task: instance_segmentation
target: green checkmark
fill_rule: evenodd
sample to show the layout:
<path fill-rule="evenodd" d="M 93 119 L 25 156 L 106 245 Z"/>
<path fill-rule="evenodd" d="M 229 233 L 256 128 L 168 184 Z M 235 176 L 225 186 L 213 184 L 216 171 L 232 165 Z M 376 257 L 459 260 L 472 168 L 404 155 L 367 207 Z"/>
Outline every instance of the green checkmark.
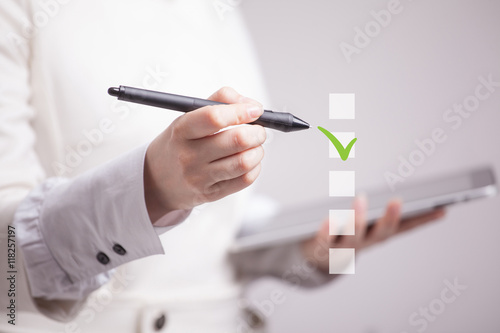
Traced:
<path fill-rule="evenodd" d="M 355 138 L 344 148 L 343 146 L 337 138 L 331 133 L 327 130 L 319 126 L 318 125 L 318 129 L 326 135 L 334 146 L 338 152 L 340 156 L 343 161 L 346 161 L 352 148 L 357 140 L 357 138 Z"/>

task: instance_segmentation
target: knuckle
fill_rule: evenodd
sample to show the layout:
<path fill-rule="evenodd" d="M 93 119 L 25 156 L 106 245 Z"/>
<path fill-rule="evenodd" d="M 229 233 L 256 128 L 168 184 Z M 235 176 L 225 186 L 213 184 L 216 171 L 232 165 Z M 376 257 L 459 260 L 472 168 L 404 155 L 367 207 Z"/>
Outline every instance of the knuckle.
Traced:
<path fill-rule="evenodd" d="M 256 150 L 259 162 L 263 160 L 265 152 L 263 147 L 261 146 L 259 146 L 255 148 Z"/>
<path fill-rule="evenodd" d="M 174 138 L 179 138 L 183 134 L 182 123 L 180 120 L 180 118 L 176 118 L 171 124 L 170 126 L 171 132 L 171 137 Z"/>
<path fill-rule="evenodd" d="M 222 169 L 214 173 L 212 177 L 212 181 L 215 183 L 221 181 L 229 179 L 231 179 L 231 173 L 228 171 L 230 170 Z"/>
<path fill-rule="evenodd" d="M 252 170 L 252 171 L 247 173 L 242 176 L 242 181 L 245 186 L 248 186 L 252 184 L 257 178 L 259 174 L 260 170 Z"/>
<path fill-rule="evenodd" d="M 210 125 L 215 127 L 217 128 L 221 128 L 225 127 L 223 119 L 223 115 L 221 109 L 216 106 L 208 106 L 207 108 L 206 115 L 207 121 Z"/>
<path fill-rule="evenodd" d="M 250 141 L 251 141 L 250 137 L 243 128 L 238 128 L 235 132 L 233 137 L 234 143 L 236 148 L 241 148 L 245 149 L 249 147 L 251 143 Z"/>
<path fill-rule="evenodd" d="M 250 154 L 247 152 L 240 154 L 238 160 L 236 167 L 237 170 L 241 172 L 245 172 L 245 173 L 251 170 L 253 160 L 251 154 Z"/>
<path fill-rule="evenodd" d="M 208 171 L 208 180 L 213 183 L 215 183 L 223 179 L 224 175 L 224 170 L 212 170 L 212 169 Z"/>
<path fill-rule="evenodd" d="M 214 184 L 205 188 L 203 195 L 206 202 L 209 202 L 217 200 L 220 192 L 221 190 L 221 184 L 217 183 L 215 184 Z"/>
<path fill-rule="evenodd" d="M 227 86 L 224 86 L 220 88 L 218 92 L 221 97 L 224 98 L 228 98 L 234 95 L 234 91 L 231 87 Z"/>
<path fill-rule="evenodd" d="M 245 186 L 249 186 L 250 185 L 256 180 L 256 176 L 252 175 L 254 174 L 249 172 L 242 176 L 242 181 Z"/>
<path fill-rule="evenodd" d="M 263 126 L 255 125 L 257 126 L 251 126 L 255 128 L 256 128 L 256 137 L 258 138 L 259 142 L 259 144 L 263 144 L 266 141 L 267 137 L 267 133 Z"/>
<path fill-rule="evenodd" d="M 234 140 L 235 148 L 247 149 L 258 146 L 264 143 L 266 138 L 266 133 L 262 126 L 244 126 L 236 129 L 234 133 L 233 140 Z"/>
<path fill-rule="evenodd" d="M 236 110 L 235 108 L 234 117 L 235 118 L 234 120 L 235 124 L 243 124 L 248 123 L 249 120 L 248 119 L 247 105 L 245 104 L 235 104 Z"/>

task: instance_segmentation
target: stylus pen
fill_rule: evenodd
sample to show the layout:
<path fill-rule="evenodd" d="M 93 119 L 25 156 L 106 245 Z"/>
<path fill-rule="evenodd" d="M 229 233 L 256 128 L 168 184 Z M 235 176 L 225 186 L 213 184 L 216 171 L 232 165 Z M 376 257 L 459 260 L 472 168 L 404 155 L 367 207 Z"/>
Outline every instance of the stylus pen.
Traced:
<path fill-rule="evenodd" d="M 147 90 L 125 86 L 121 86 L 118 88 L 114 87 L 108 88 L 108 93 L 112 96 L 116 97 L 120 100 L 168 109 L 184 112 L 189 112 L 205 106 L 211 105 L 226 104 L 218 102 L 197 98 L 160 92 Z M 289 113 L 275 112 L 264 109 L 264 113 L 255 121 L 249 124 L 255 124 L 285 132 L 289 132 L 307 129 L 311 126 L 306 122 Z"/>

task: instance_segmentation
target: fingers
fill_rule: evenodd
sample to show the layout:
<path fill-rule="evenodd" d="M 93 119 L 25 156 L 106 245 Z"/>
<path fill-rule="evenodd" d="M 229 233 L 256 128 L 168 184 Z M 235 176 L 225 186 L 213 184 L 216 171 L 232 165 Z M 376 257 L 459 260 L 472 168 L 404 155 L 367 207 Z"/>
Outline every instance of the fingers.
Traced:
<path fill-rule="evenodd" d="M 241 190 L 247 187 L 253 183 L 257 178 L 259 174 L 261 169 L 261 165 L 259 163 L 255 168 L 248 172 L 236 178 L 231 179 L 218 182 L 206 189 L 205 193 L 205 197 L 207 201 L 214 201 Z"/>
<path fill-rule="evenodd" d="M 363 240 L 365 236 L 366 232 L 366 220 L 367 200 L 364 195 L 359 195 L 361 196 L 356 197 L 353 204 L 353 207 L 355 211 L 355 234 L 354 239 L 356 244 L 360 244 Z"/>
<path fill-rule="evenodd" d="M 400 222 L 401 210 L 401 201 L 396 199 L 389 201 L 384 216 L 377 220 L 373 227 L 370 231 L 367 236 L 367 240 L 372 243 L 384 240 L 394 234 L 397 230 Z"/>
<path fill-rule="evenodd" d="M 226 127 L 253 122 L 261 116 L 263 112 L 263 108 L 261 104 L 254 100 L 241 95 L 233 89 L 228 87 L 223 87 L 208 98 L 222 103 L 226 103 L 229 105 L 213 105 L 204 107 L 188 113 L 178 118 L 177 124 L 179 129 L 176 134 L 186 139 L 195 139 L 202 138 L 217 132 Z"/>
<path fill-rule="evenodd" d="M 252 126 L 242 126 L 224 131 L 207 137 L 200 140 L 194 140 L 193 145 L 193 149 L 199 152 L 201 159 L 208 162 L 212 162 L 222 158 L 236 154 L 261 145 L 266 141 L 266 133 L 263 127 L 258 125 Z M 212 147 L 217 147 L 217 149 L 209 149 Z"/>
<path fill-rule="evenodd" d="M 398 233 L 404 232 L 414 228 L 418 226 L 423 225 L 441 218 L 445 216 L 445 210 L 443 209 L 437 209 L 437 210 L 412 218 L 403 220 L 397 232 Z"/>
<path fill-rule="evenodd" d="M 263 107 L 260 103 L 254 100 L 244 96 L 235 91 L 233 88 L 227 87 L 223 87 L 211 95 L 208 99 L 211 100 L 229 104 L 243 103 L 248 104 L 254 104 Z"/>
<path fill-rule="evenodd" d="M 261 145 L 256 147 L 210 163 L 209 168 L 209 173 L 212 179 L 213 183 L 229 180 L 239 177 L 249 172 L 258 166 L 264 157 L 264 150 Z"/>
<path fill-rule="evenodd" d="M 346 248 L 355 248 L 359 249 L 367 247 L 385 240 L 390 237 L 399 233 L 407 231 L 416 227 L 436 220 L 443 217 L 445 213 L 444 209 L 440 209 L 415 217 L 409 219 L 401 220 L 401 210 L 402 204 L 400 200 L 394 199 L 388 203 L 384 216 L 377 220 L 371 229 L 367 232 L 366 217 L 366 199 L 363 197 L 359 197 L 354 200 L 355 218 L 355 236 L 330 236 L 329 240 L 331 247 Z"/>
<path fill-rule="evenodd" d="M 263 157 L 262 145 L 266 138 L 264 129 L 260 126 L 242 126 L 222 132 L 218 132 L 223 128 L 255 121 L 263 112 L 262 106 L 257 102 L 239 94 L 231 88 L 223 88 L 211 96 L 212 100 L 227 104 L 220 104 L 203 107 L 179 117 L 149 145 L 146 156 L 144 172 L 146 204 L 152 220 L 174 210 L 191 208 L 199 204 L 216 200 L 240 190 L 252 184 L 260 172 L 260 163 Z"/>
<path fill-rule="evenodd" d="M 186 114 L 178 118 L 175 123 L 175 135 L 185 139 L 197 139 L 202 138 L 217 132 L 224 128 L 231 126 L 248 123 L 256 120 L 262 115 L 263 111 L 262 107 L 254 104 L 232 104 L 230 105 L 216 105 L 206 106 Z"/>
<path fill-rule="evenodd" d="M 354 229 L 354 236 L 349 235 L 333 236 L 330 237 L 330 242 L 332 245 L 332 247 L 345 248 L 358 248 L 364 241 L 366 233 L 366 219 L 367 201 L 365 195 L 361 195 L 356 197 L 353 203 L 353 208 L 355 212 Z M 351 231 L 350 229 L 345 231 Z"/>

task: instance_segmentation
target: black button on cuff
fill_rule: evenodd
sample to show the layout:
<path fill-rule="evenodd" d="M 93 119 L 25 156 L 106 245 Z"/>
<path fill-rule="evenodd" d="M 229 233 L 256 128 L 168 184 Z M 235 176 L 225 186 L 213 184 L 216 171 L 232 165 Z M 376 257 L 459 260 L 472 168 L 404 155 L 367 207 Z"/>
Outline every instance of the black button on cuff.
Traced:
<path fill-rule="evenodd" d="M 124 255 L 126 254 L 126 250 L 119 244 L 115 244 L 113 247 L 114 252 L 120 255 Z"/>
<path fill-rule="evenodd" d="M 165 326 L 166 322 L 166 318 L 165 314 L 162 314 L 161 316 L 157 318 L 154 324 L 154 327 L 155 331 L 159 331 Z"/>
<path fill-rule="evenodd" d="M 267 325 L 266 324 L 262 316 L 256 311 L 250 308 L 245 308 L 243 313 L 243 317 L 248 324 L 249 326 L 252 330 L 254 329 L 259 330 L 265 327 Z"/>
<path fill-rule="evenodd" d="M 104 253 L 103 252 L 99 252 L 96 256 L 97 260 L 102 264 L 104 265 L 108 264 L 110 260 L 108 256 Z"/>

